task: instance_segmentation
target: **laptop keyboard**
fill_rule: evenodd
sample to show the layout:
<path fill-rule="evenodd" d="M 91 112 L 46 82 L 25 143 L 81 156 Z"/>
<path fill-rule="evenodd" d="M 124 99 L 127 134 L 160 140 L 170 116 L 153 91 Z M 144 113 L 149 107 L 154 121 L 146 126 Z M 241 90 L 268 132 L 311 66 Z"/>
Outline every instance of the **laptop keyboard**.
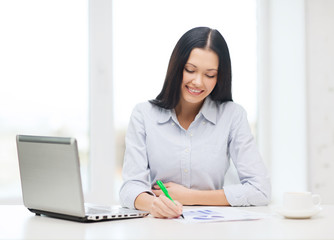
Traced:
<path fill-rule="evenodd" d="M 96 215 L 109 214 L 113 212 L 113 211 L 108 210 L 104 209 L 94 208 L 90 207 L 86 207 L 85 210 L 86 214 L 91 215 Z"/>
<path fill-rule="evenodd" d="M 86 214 L 91 215 L 100 215 L 117 214 L 124 214 L 133 213 L 133 210 L 128 209 L 124 208 L 108 209 L 99 208 L 89 207 L 85 207 L 86 213 Z"/>

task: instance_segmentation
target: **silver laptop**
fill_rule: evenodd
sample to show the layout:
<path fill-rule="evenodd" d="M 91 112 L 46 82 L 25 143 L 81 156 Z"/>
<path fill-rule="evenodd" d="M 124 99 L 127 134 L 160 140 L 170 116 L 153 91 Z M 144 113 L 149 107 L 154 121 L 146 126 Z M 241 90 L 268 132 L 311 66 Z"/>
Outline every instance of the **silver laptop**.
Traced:
<path fill-rule="evenodd" d="M 76 139 L 72 138 L 38 136 L 18 135 L 16 138 L 20 171 L 22 191 L 24 205 L 32 212 L 38 215 L 42 214 L 53 217 L 84 222 L 95 221 L 118 219 L 143 217 L 149 214 L 148 212 L 118 207 L 114 207 L 92 206 L 84 203 L 77 143 Z"/>

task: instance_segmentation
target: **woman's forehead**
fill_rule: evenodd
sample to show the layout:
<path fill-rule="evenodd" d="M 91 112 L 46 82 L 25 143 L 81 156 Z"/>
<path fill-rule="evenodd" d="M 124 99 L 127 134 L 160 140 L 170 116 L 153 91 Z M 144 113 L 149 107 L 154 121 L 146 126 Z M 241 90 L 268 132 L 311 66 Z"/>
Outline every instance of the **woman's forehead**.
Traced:
<path fill-rule="evenodd" d="M 192 65 L 193 66 L 197 68 L 200 68 L 204 70 L 218 70 L 219 60 L 218 55 L 213 51 L 208 49 L 194 48 L 191 52 L 188 59 L 186 64 Z"/>

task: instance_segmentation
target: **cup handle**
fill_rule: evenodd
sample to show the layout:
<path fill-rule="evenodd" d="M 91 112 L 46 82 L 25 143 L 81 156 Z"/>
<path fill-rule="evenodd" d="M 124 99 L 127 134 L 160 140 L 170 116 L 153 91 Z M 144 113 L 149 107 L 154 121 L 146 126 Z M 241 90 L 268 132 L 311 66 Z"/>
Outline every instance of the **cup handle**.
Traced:
<path fill-rule="evenodd" d="M 313 194 L 312 196 L 312 200 L 315 205 L 316 206 L 320 206 L 321 202 L 321 198 L 320 195 L 317 194 Z"/>

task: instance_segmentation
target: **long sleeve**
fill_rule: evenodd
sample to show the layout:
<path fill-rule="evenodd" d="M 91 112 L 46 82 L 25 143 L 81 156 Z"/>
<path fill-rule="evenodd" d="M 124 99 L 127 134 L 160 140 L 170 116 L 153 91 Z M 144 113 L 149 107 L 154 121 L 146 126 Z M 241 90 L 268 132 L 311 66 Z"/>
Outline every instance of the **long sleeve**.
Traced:
<path fill-rule="evenodd" d="M 228 149 L 232 160 L 237 170 L 241 184 L 233 185 L 224 187 L 226 197 L 231 206 L 267 205 L 270 201 L 271 195 L 271 186 L 268 172 L 262 160 L 257 148 L 256 143 L 251 133 L 244 108 L 240 107 L 234 110 L 237 111 L 232 120 L 231 128 L 229 136 L 229 145 Z"/>
<path fill-rule="evenodd" d="M 145 143 L 146 136 L 144 120 L 143 116 L 143 112 L 140 108 L 140 105 L 137 105 L 132 114 L 131 117 L 126 136 L 126 147 L 124 159 L 123 170 L 123 178 L 124 182 L 120 190 L 120 195 L 121 205 L 124 207 L 135 208 L 134 203 L 136 198 L 140 193 L 144 192 L 148 192 L 152 194 L 151 190 L 150 177 L 150 172 L 148 164 L 146 149 L 146 141 Z"/>

